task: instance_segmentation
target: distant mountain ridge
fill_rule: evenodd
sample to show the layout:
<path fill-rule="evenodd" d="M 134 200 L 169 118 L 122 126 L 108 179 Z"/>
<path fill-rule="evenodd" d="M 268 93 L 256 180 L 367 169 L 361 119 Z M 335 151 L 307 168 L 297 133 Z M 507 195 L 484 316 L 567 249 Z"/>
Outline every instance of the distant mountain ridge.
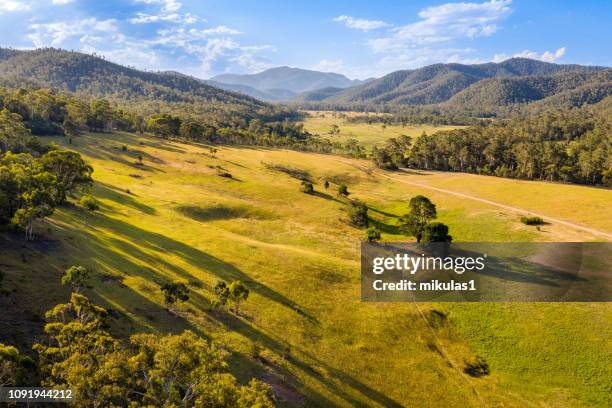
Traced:
<path fill-rule="evenodd" d="M 455 101 L 460 100 L 468 104 L 479 98 L 484 97 L 499 104 L 522 103 L 551 96 L 555 93 L 566 91 L 578 81 L 583 84 L 591 80 L 606 82 L 606 76 L 593 76 L 596 72 L 608 70 L 604 67 L 553 64 L 524 58 L 514 58 L 502 62 L 470 65 L 458 64 L 436 64 L 413 70 L 396 71 L 365 84 L 338 91 L 329 92 L 328 96 L 321 98 L 321 92 L 317 92 L 301 95 L 298 101 L 343 104 L 365 103 L 373 104 L 412 105 L 428 105 L 445 103 L 454 104 L 451 99 L 456 97 Z M 525 81 L 512 79 L 531 77 L 530 78 L 560 76 L 564 76 L 557 78 L 556 86 L 551 85 L 554 80 L 549 80 L 549 89 L 538 96 L 533 85 L 536 80 L 531 80 L 533 93 L 520 95 L 520 87 L 527 86 Z M 583 75 L 583 77 L 574 77 L 573 83 L 567 74 Z M 490 93 L 500 93 L 491 97 Z M 482 96 L 481 92 L 489 92 Z"/>
<path fill-rule="evenodd" d="M 332 87 L 337 88 L 347 88 L 363 84 L 362 80 L 352 80 L 341 74 L 302 69 L 283 66 L 265 70 L 259 73 L 242 75 L 234 74 L 223 74 L 212 77 L 208 82 L 223 87 L 230 87 L 252 96 L 263 95 L 263 99 L 273 101 L 286 101 L 303 92 L 309 92 Z"/>

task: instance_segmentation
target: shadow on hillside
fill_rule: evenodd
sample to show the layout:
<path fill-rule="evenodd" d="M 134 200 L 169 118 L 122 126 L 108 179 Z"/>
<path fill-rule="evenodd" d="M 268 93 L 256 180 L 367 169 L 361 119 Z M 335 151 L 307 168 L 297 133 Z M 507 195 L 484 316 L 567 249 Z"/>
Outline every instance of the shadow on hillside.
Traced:
<path fill-rule="evenodd" d="M 78 232 L 86 239 L 87 245 L 91 247 L 101 259 L 115 258 L 113 264 L 117 270 L 122 270 L 122 265 L 127 262 L 130 266 L 130 274 L 143 274 L 142 266 L 128 260 L 132 258 L 165 268 L 187 280 L 197 280 L 197 278 L 176 265 L 163 260 L 157 253 L 167 253 L 175 255 L 197 268 L 205 270 L 226 281 L 241 280 L 254 292 L 293 310 L 301 310 L 294 302 L 270 288 L 252 279 L 246 274 L 235 266 L 198 249 L 155 232 L 148 231 L 114 218 L 109 217 L 98 213 L 90 223 L 90 232 L 82 230 Z M 100 227 L 110 230 L 116 238 L 105 238 L 103 234 L 94 233 Z M 159 272 L 153 272 L 158 276 L 142 275 L 152 281 L 161 282 Z M 114 250 L 116 244 L 125 255 L 117 254 Z M 317 320 L 305 312 L 300 312 L 311 321 Z M 138 247 L 131 243 L 137 243 Z"/>
<path fill-rule="evenodd" d="M 130 194 L 114 186 L 102 182 L 96 181 L 93 188 L 94 193 L 97 197 L 110 200 L 115 202 L 118 204 L 131 208 L 149 215 L 155 214 L 156 210 L 152 207 L 141 203 Z"/>
<path fill-rule="evenodd" d="M 386 234 L 395 235 L 400 235 L 402 234 L 399 226 L 388 224 L 376 219 L 370 218 L 369 220 L 370 226 L 372 226 L 379 230 L 381 232 Z"/>
<path fill-rule="evenodd" d="M 428 176 L 433 174 L 434 173 L 429 173 L 423 170 L 414 169 L 406 168 L 401 168 L 396 171 L 398 172 L 409 175 L 424 176 Z"/>
<path fill-rule="evenodd" d="M 74 145 L 78 151 L 94 159 L 112 161 L 127 166 L 150 172 L 160 172 L 164 173 L 166 172 L 147 163 L 164 164 L 163 160 L 154 156 L 135 147 L 131 146 L 124 152 L 121 147 L 109 143 L 106 139 L 100 140 L 91 137 L 92 140 L 86 143 L 79 143 Z M 138 156 L 142 156 L 143 164 L 139 164 L 138 160 Z M 112 139 L 110 140 L 123 144 L 122 140 Z"/>
<path fill-rule="evenodd" d="M 328 200 L 336 202 L 341 204 L 345 204 L 347 203 L 340 200 L 336 197 L 324 192 L 319 191 L 315 191 L 310 195 L 314 196 Z"/>
<path fill-rule="evenodd" d="M 226 325 L 229 330 L 235 331 L 248 338 L 255 343 L 261 344 L 280 355 L 284 355 L 289 362 L 321 383 L 333 393 L 337 395 L 352 406 L 364 406 L 363 402 L 357 399 L 336 385 L 330 378 L 338 380 L 379 404 L 386 407 L 400 408 L 402 405 L 360 381 L 351 375 L 320 360 L 308 353 L 275 339 L 248 323 L 232 314 L 227 313 L 221 318 L 216 319 Z M 311 365 L 323 368 L 325 372 L 329 373 L 329 378 Z M 342 406 L 327 400 L 326 406 Z M 305 360 L 297 357 L 304 356 Z M 305 359 L 312 363 L 308 364 Z"/>

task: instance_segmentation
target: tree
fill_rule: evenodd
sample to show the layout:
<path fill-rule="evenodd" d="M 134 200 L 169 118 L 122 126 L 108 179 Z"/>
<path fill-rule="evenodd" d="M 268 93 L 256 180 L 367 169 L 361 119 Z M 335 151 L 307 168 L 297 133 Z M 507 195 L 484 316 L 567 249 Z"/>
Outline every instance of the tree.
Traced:
<path fill-rule="evenodd" d="M 368 214 L 368 208 L 366 204 L 358 200 L 351 200 L 347 209 L 350 223 L 354 226 L 361 228 L 362 227 L 367 227 L 369 223 Z"/>
<path fill-rule="evenodd" d="M 93 304 L 85 296 L 73 294 L 69 303 L 58 305 L 46 313 L 45 338 L 33 347 L 38 353 L 44 386 L 74 389 L 75 406 L 98 407 L 116 406 L 127 407 L 174 407 L 185 406 L 192 407 L 249 408 L 253 407 L 274 408 L 274 397 L 269 386 L 254 379 L 246 386 L 240 386 L 228 370 L 227 352 L 190 331 L 175 335 L 137 334 L 130 336 L 129 343 L 124 344 L 106 331 L 108 314 L 106 310 Z"/>
<path fill-rule="evenodd" d="M 329 188 L 330 184 L 328 180 L 325 180 L 324 183 L 324 187 L 326 191 Z"/>
<path fill-rule="evenodd" d="M 218 151 L 217 148 L 211 147 L 210 146 L 209 151 L 210 153 L 212 158 L 215 158 L 217 151 Z"/>
<path fill-rule="evenodd" d="M 65 120 L 64 118 L 63 125 L 64 135 L 69 138 L 69 143 L 72 144 L 72 139 L 80 135 L 80 130 L 76 121 L 72 119 L 73 118 L 68 115 L 66 115 Z"/>
<path fill-rule="evenodd" d="M 401 230 L 407 235 L 416 237 L 417 242 L 421 242 L 422 236 L 425 228 L 431 219 L 437 218 L 436 207 L 428 198 L 421 195 L 418 195 L 410 199 L 409 204 L 410 212 L 402 217 L 402 223 Z"/>
<path fill-rule="evenodd" d="M 156 135 L 165 139 L 169 138 L 173 136 L 177 136 L 180 134 L 181 122 L 181 118 L 168 114 L 158 114 L 152 116 L 148 119 L 147 124 L 148 129 Z"/>
<path fill-rule="evenodd" d="M 85 267 L 81 266 L 72 266 L 68 269 L 67 269 L 61 279 L 62 285 L 69 285 L 73 287 L 74 292 L 78 294 L 85 288 L 89 287 L 90 276 L 89 272 Z"/>
<path fill-rule="evenodd" d="M 330 127 L 329 132 L 327 132 L 331 135 L 339 135 L 340 131 L 340 129 L 338 125 L 334 124 L 333 123 Z"/>
<path fill-rule="evenodd" d="M 346 198 L 347 197 L 350 195 L 348 188 L 345 184 L 340 184 L 338 187 L 338 196 Z"/>
<path fill-rule="evenodd" d="M 44 218 L 52 214 L 56 205 L 53 195 L 53 192 L 57 190 L 57 178 L 53 175 L 47 172 L 40 172 L 42 173 L 33 174 L 29 179 L 30 184 L 28 189 L 21 194 L 21 207 L 15 211 L 11 221 L 12 224 L 21 228 L 25 231 L 27 240 L 33 240 L 33 225 L 35 220 Z"/>
<path fill-rule="evenodd" d="M 304 181 L 301 182 L 301 187 L 300 189 L 303 193 L 310 194 L 314 193 L 314 188 L 312 183 L 304 180 Z"/>
<path fill-rule="evenodd" d="M 371 227 L 366 230 L 365 240 L 368 242 L 376 242 L 380 241 L 381 238 L 381 234 L 379 230 L 375 227 Z"/>
<path fill-rule="evenodd" d="M 421 242 L 425 243 L 438 242 L 443 242 L 450 243 L 453 237 L 448 234 L 449 230 L 448 226 L 440 222 L 433 222 L 426 225 L 423 231 L 421 238 Z"/>
<path fill-rule="evenodd" d="M 225 281 L 218 281 L 216 285 L 215 285 L 213 289 L 215 296 L 215 300 L 212 304 L 216 307 L 225 307 L 229 300 L 230 295 L 230 291 Z"/>
<path fill-rule="evenodd" d="M 34 386 L 36 381 L 37 369 L 35 362 L 29 357 L 23 354 L 15 347 L 0 343 L 0 387 Z"/>
<path fill-rule="evenodd" d="M 57 150 L 53 150 L 41 157 L 40 162 L 45 170 L 54 174 L 57 178 L 56 190 L 54 196 L 56 203 L 61 204 L 65 201 L 68 195 L 80 188 L 91 186 L 93 184 L 93 180 L 91 176 L 93 172 L 93 168 L 85 162 L 79 154 L 73 151 Z"/>
<path fill-rule="evenodd" d="M 171 283 L 167 283 L 161 286 L 160 288 L 164 295 L 164 303 L 166 308 L 168 308 L 178 301 L 184 302 L 189 300 L 189 289 L 184 283 L 176 282 Z"/>
<path fill-rule="evenodd" d="M 234 305 L 234 312 L 238 315 L 240 305 L 242 302 L 247 300 L 250 292 L 248 288 L 240 281 L 236 280 L 231 283 L 228 287 L 229 291 L 229 299 Z"/>
<path fill-rule="evenodd" d="M 181 136 L 187 139 L 194 140 L 201 140 L 203 136 L 205 131 L 204 126 L 197 122 L 193 121 L 186 121 L 181 123 L 179 132 Z"/>

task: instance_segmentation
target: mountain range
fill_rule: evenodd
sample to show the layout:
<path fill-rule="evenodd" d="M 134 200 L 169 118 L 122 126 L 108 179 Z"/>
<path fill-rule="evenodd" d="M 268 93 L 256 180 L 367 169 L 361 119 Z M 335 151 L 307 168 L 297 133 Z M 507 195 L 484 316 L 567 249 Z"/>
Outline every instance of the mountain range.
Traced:
<path fill-rule="evenodd" d="M 535 101 L 573 90 L 580 94 L 580 89 L 585 87 L 600 95 L 610 94 L 610 68 L 589 66 L 553 64 L 524 58 L 513 58 L 500 63 L 491 63 L 470 65 L 458 64 L 436 64 L 413 70 L 404 70 L 396 71 L 362 85 L 345 89 L 330 88 L 302 94 L 295 99 L 300 102 L 321 102 L 339 104 L 361 104 L 422 105 L 443 104 L 450 106 L 476 107 L 480 105 L 497 106 Z"/>
<path fill-rule="evenodd" d="M 269 69 L 255 74 L 238 75 L 234 74 L 223 74 L 212 77 L 207 82 L 212 85 L 225 89 L 240 92 L 264 100 L 281 102 L 291 100 L 299 94 L 331 87 L 342 89 L 360 85 L 369 81 L 352 80 L 341 74 L 308 70 L 283 66 Z"/>
<path fill-rule="evenodd" d="M 362 81 L 350 79 L 343 75 L 286 67 L 271 68 L 257 74 L 243 75 L 226 74 L 203 80 L 174 71 L 160 72 L 143 71 L 110 62 L 98 56 L 50 48 L 27 51 L 0 48 L 0 85 L 16 87 L 30 86 L 51 87 L 60 90 L 107 98 L 123 103 L 138 102 L 144 111 L 157 111 L 161 102 L 182 111 L 223 110 L 227 112 L 238 109 L 247 113 L 272 106 L 263 101 L 289 101 L 300 106 L 327 108 L 334 107 L 366 109 L 383 106 L 393 107 L 410 105 L 443 107 L 476 115 L 493 114 L 504 107 L 529 103 L 536 106 L 567 107 L 596 103 L 612 94 L 612 69 L 604 67 L 556 64 L 521 58 L 514 58 L 502 62 L 470 65 L 458 64 L 435 64 L 417 69 L 396 71 L 379 78 Z"/>

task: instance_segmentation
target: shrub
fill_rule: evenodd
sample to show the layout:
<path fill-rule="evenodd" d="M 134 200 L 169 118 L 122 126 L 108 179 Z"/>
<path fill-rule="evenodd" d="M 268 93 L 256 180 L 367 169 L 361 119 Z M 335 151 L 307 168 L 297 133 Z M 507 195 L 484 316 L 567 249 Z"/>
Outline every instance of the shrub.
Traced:
<path fill-rule="evenodd" d="M 378 229 L 374 227 L 371 227 L 367 229 L 365 238 L 367 242 L 376 242 L 380 241 L 381 237 L 381 233 Z"/>
<path fill-rule="evenodd" d="M 540 217 L 536 216 L 522 216 L 520 219 L 521 222 L 526 225 L 542 225 L 544 224 L 544 220 Z"/>
<path fill-rule="evenodd" d="M 83 208 L 90 211 L 95 211 L 99 210 L 99 205 L 96 199 L 93 197 L 89 195 L 83 195 L 79 201 L 79 205 Z"/>
<path fill-rule="evenodd" d="M 342 184 L 338 186 L 338 195 L 342 197 L 348 197 L 350 194 L 348 190 L 348 187 L 344 184 Z"/>
<path fill-rule="evenodd" d="M 122 151 L 127 151 L 128 149 L 126 145 L 122 145 Z"/>
<path fill-rule="evenodd" d="M 349 220 L 352 225 L 358 227 L 367 227 L 369 223 L 368 216 L 368 209 L 366 204 L 358 200 L 351 200 L 348 209 Z"/>
<path fill-rule="evenodd" d="M 485 359 L 479 356 L 475 356 L 477 357 L 472 361 L 466 362 L 466 366 L 464 368 L 464 373 L 465 373 L 473 377 L 480 377 L 485 376 L 490 374 L 489 366 Z"/>
<path fill-rule="evenodd" d="M 314 192 L 314 188 L 312 183 L 307 181 L 302 181 L 300 190 L 304 193 L 308 194 L 312 194 Z"/>

